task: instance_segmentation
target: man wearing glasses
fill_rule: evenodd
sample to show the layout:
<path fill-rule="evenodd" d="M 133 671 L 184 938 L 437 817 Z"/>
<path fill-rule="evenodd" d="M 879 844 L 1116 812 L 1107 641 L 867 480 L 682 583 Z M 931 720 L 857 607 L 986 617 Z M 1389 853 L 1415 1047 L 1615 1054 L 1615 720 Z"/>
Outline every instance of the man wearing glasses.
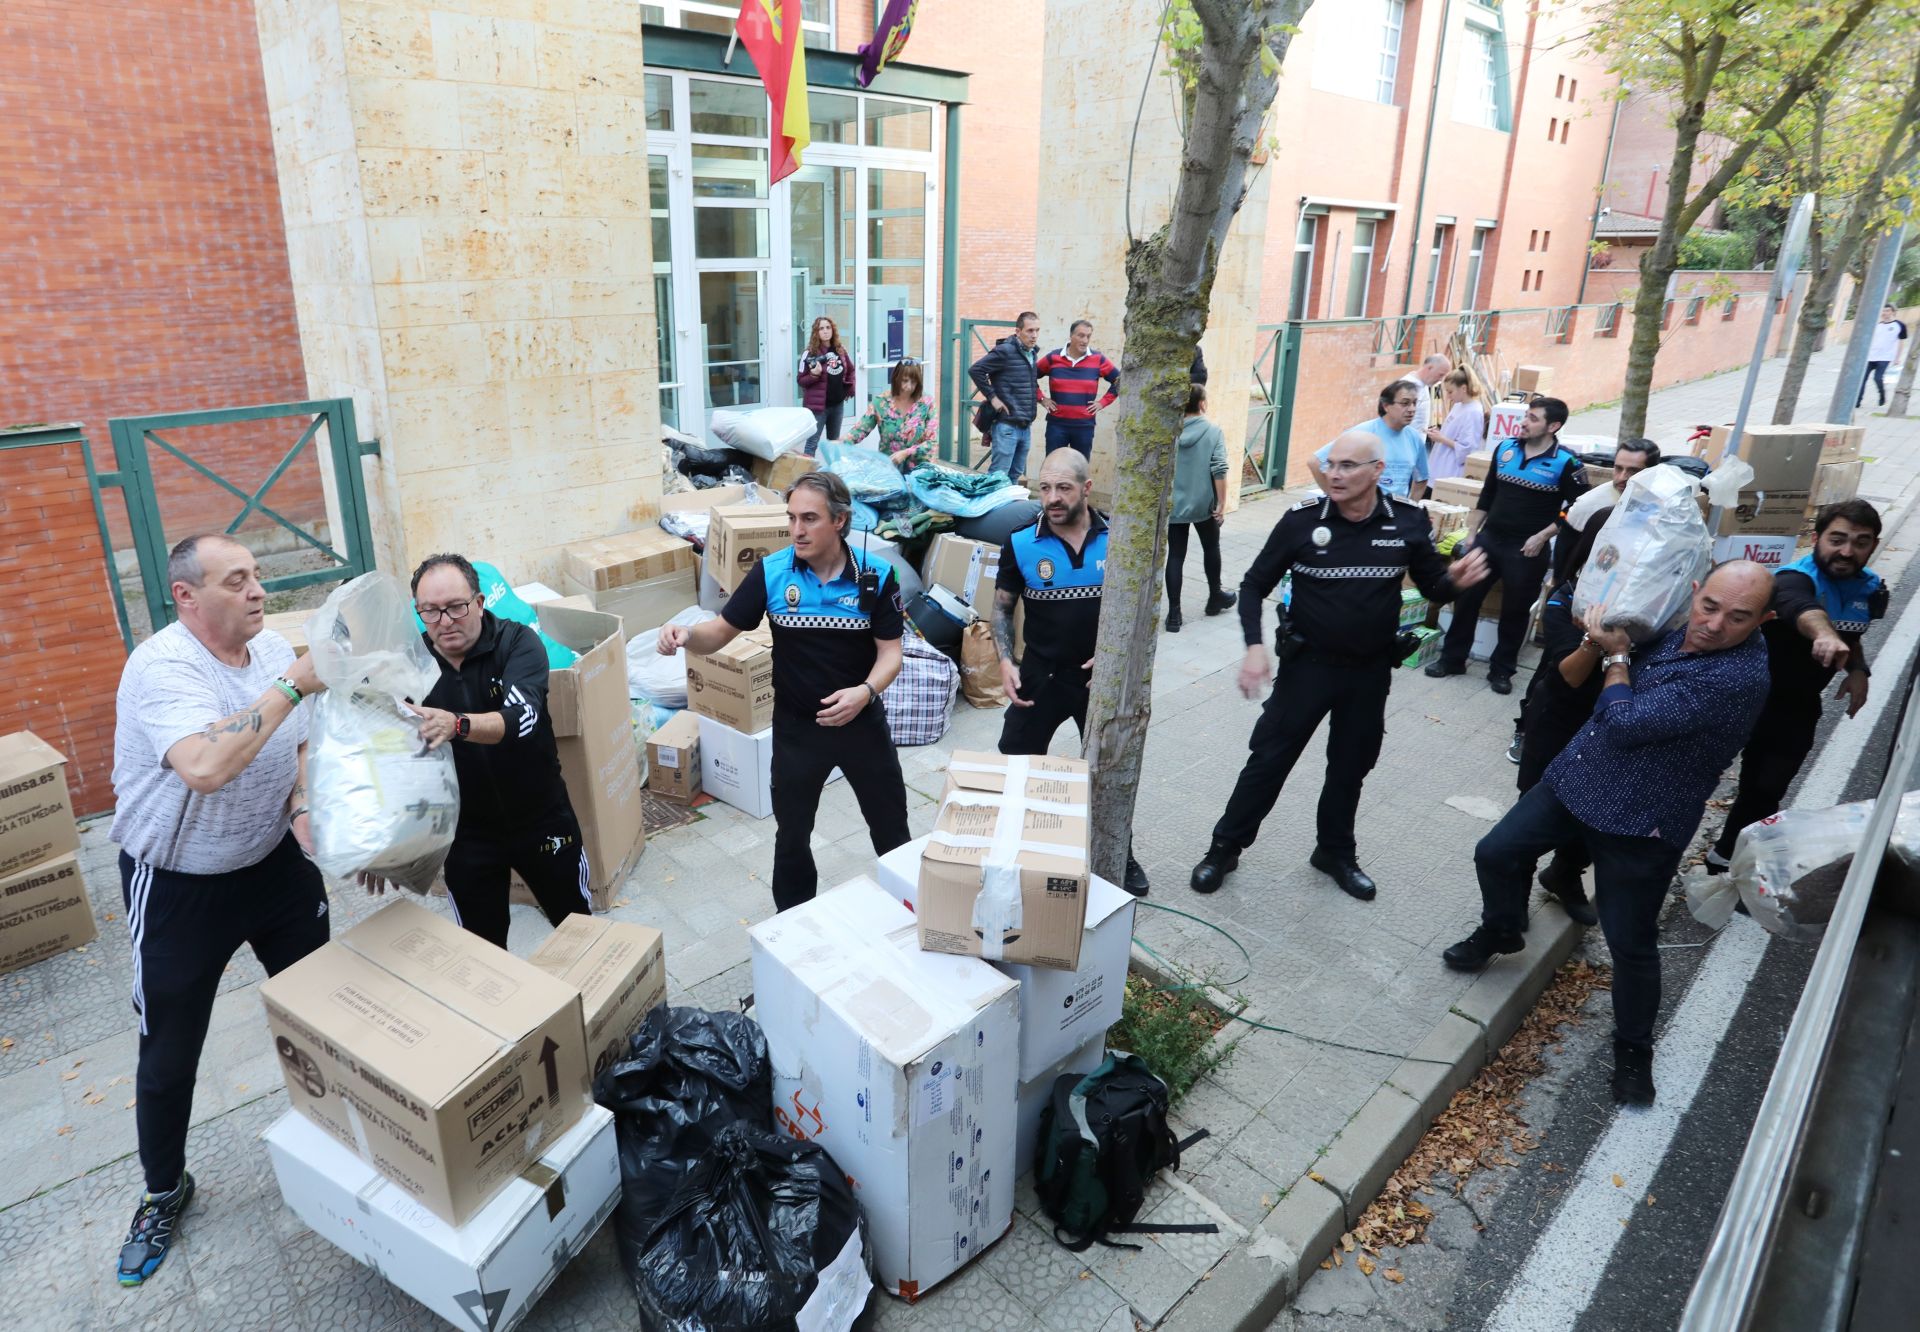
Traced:
<path fill-rule="evenodd" d="M 518 872 L 550 921 L 556 925 L 569 913 L 591 914 L 590 873 L 579 826 L 563 781 L 554 733 L 546 706 L 549 670 L 545 648 L 532 627 L 501 619 L 485 608 L 476 571 L 464 556 L 438 553 L 423 561 L 411 579 L 415 606 L 426 627 L 424 640 L 441 668 L 441 678 L 419 708 L 421 737 L 431 746 L 452 742 L 461 796 L 456 836 L 443 871 L 460 926 L 503 948 L 507 942 L 509 873 Z"/>

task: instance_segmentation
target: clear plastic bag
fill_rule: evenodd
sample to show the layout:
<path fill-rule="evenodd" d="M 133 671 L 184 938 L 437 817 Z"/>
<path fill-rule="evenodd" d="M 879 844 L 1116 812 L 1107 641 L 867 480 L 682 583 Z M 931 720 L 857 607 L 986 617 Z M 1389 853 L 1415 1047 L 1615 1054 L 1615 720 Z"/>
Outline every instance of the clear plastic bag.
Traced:
<path fill-rule="evenodd" d="M 630 698 L 643 699 L 669 708 L 678 709 L 688 706 L 687 671 L 684 648 L 667 657 L 657 651 L 658 627 L 635 635 L 627 644 L 627 666 Z M 668 623 L 690 628 L 716 617 L 714 612 L 692 607 L 676 614 Z"/>
<path fill-rule="evenodd" d="M 1651 642 L 1686 617 L 1694 582 L 1705 576 L 1711 564 L 1712 543 L 1697 501 L 1698 481 L 1676 468 L 1654 467 L 1634 475 L 1598 535 L 1577 584 L 1572 611 L 1576 621 L 1583 620 L 1590 606 L 1603 606 L 1605 627 L 1624 630 L 1635 643 Z"/>
<path fill-rule="evenodd" d="M 659 520 L 660 527 L 669 533 L 692 541 L 697 547 L 704 549 L 711 521 L 711 508 L 702 509 L 674 510 L 663 513 Z M 756 484 L 750 481 L 745 483 L 745 494 L 734 503 L 759 504 L 763 502 Z"/>
<path fill-rule="evenodd" d="M 403 584 L 391 575 L 376 572 L 363 575 L 335 590 L 305 625 L 315 671 L 328 690 L 315 699 L 307 768 L 316 862 L 325 874 L 342 881 L 366 872 L 416 892 L 426 892 L 439 872 L 452 843 L 459 810 L 458 782 L 451 747 L 428 748 L 404 700 L 424 698 L 439 678 L 439 668 L 414 629 L 412 603 Z"/>
<path fill-rule="evenodd" d="M 853 498 L 872 504 L 906 495 L 908 490 L 907 482 L 887 456 L 874 449 L 863 446 L 823 441 L 818 450 L 820 468 L 840 476 L 847 484 Z"/>
<path fill-rule="evenodd" d="M 1802 942 L 1816 942 L 1822 935 L 1875 806 L 1872 800 L 1817 810 L 1785 810 L 1740 830 L 1728 874 L 1752 917 L 1771 933 Z"/>

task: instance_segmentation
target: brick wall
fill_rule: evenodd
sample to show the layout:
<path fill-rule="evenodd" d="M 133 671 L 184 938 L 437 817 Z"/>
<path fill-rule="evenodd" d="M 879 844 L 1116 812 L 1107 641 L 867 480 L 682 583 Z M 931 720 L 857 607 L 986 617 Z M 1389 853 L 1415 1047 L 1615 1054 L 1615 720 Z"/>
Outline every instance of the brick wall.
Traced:
<path fill-rule="evenodd" d="M 0 220 L 0 424 L 79 420 L 109 467 L 108 417 L 302 399 L 306 396 L 251 0 L 187 0 L 163 6 L 130 6 L 106 0 L 9 0 L 0 18 Z M 231 518 L 238 505 L 177 465 L 155 472 L 170 535 Z M 237 430 L 199 442 L 216 471 L 258 482 L 293 439 Z M 274 491 L 276 508 L 308 519 L 322 513 L 317 469 L 301 467 Z M 108 513 L 122 533 L 119 504 Z"/>
<path fill-rule="evenodd" d="M 110 778 L 115 693 L 124 659 L 84 464 L 78 444 L 49 444 L 0 449 L 0 585 L 8 589 L 6 614 L 0 616 L 0 658 L 7 662 L 7 687 L 0 691 L 0 735 L 28 728 L 69 758 L 68 778 L 77 813 L 97 813 L 112 805 Z"/>

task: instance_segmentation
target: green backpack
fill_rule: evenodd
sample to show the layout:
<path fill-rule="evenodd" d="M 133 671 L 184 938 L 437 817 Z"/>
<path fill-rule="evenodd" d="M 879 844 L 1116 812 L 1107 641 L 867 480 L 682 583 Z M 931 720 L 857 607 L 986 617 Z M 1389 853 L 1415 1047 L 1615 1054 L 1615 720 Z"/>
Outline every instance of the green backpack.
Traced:
<path fill-rule="evenodd" d="M 1162 1167 L 1178 1167 L 1181 1151 L 1208 1135 L 1204 1128 L 1177 1142 L 1167 1122 L 1169 1089 L 1135 1054 L 1112 1050 L 1094 1072 L 1064 1074 L 1055 1081 L 1050 1100 L 1041 1113 L 1035 1171 L 1036 1190 L 1045 1212 L 1055 1224 L 1055 1239 L 1070 1251 L 1081 1252 L 1097 1241 L 1109 1247 L 1138 1249 L 1138 1245 L 1112 1244 L 1104 1237 L 1118 1233 L 1214 1233 L 1213 1224 L 1134 1225 L 1153 1175 Z"/>

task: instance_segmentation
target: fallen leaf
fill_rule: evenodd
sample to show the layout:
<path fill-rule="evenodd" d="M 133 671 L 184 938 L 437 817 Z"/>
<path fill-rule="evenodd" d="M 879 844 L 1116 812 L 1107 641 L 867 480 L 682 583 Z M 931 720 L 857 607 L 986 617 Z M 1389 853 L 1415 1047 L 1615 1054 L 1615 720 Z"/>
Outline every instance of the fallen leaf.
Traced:
<path fill-rule="evenodd" d="M 1340 1238 L 1340 1245 L 1343 1251 L 1350 1253 L 1356 1248 L 1356 1241 L 1352 1233 L 1348 1232 L 1343 1234 Z"/>
<path fill-rule="evenodd" d="M 1624 1187 L 1625 1182 L 1622 1176 L 1616 1173 L 1611 1176 L 1613 1186 L 1617 1188 Z"/>
<path fill-rule="evenodd" d="M 0 1037 L 0 1050 L 9 1050 L 13 1048 L 15 1044 L 11 1037 Z"/>
<path fill-rule="evenodd" d="M 1363 1253 L 1356 1260 L 1356 1264 L 1364 1275 L 1371 1277 L 1376 1269 L 1376 1264 Z"/>
<path fill-rule="evenodd" d="M 1331 1258 L 1322 1261 L 1319 1265 L 1319 1270 L 1332 1270 L 1333 1264 Z"/>
<path fill-rule="evenodd" d="M 137 1101 L 137 1097 L 128 1099 L 130 1100 L 125 1104 L 125 1109 L 133 1109 L 135 1106 Z"/>
<path fill-rule="evenodd" d="M 249 1084 L 240 1083 L 235 1085 L 235 1090 L 240 1093 L 244 1093 L 250 1090 Z"/>
<path fill-rule="evenodd" d="M 71 1134 L 74 1130 L 73 1125 L 67 1125 L 60 1128 L 56 1131 L 56 1136 L 65 1136 Z"/>
<path fill-rule="evenodd" d="M 92 1105 L 100 1104 L 105 1098 L 99 1094 L 94 1094 L 89 1096 L 85 1097 L 85 1104 Z"/>
<path fill-rule="evenodd" d="M 1332 1259 L 1333 1263 L 1336 1268 L 1343 1266 L 1343 1256 L 1337 1248 L 1332 1255 Z"/>
<path fill-rule="evenodd" d="M 1650 1207 L 1654 1205 L 1656 1201 L 1655 1196 L 1649 1193 L 1645 1198 L 1646 1205 Z"/>
<path fill-rule="evenodd" d="M 1398 1284 L 1403 1283 L 1406 1279 L 1403 1273 L 1396 1269 L 1389 1268 L 1382 1271 L 1381 1275 L 1391 1282 Z"/>
<path fill-rule="evenodd" d="M 61 1080 L 66 1081 L 71 1081 L 77 1079 L 79 1073 L 77 1069 L 73 1069 L 61 1074 Z"/>
<path fill-rule="evenodd" d="M 1319 1173 L 1315 1171 L 1309 1171 L 1308 1176 L 1312 1181 L 1324 1183 L 1324 1177 Z"/>

